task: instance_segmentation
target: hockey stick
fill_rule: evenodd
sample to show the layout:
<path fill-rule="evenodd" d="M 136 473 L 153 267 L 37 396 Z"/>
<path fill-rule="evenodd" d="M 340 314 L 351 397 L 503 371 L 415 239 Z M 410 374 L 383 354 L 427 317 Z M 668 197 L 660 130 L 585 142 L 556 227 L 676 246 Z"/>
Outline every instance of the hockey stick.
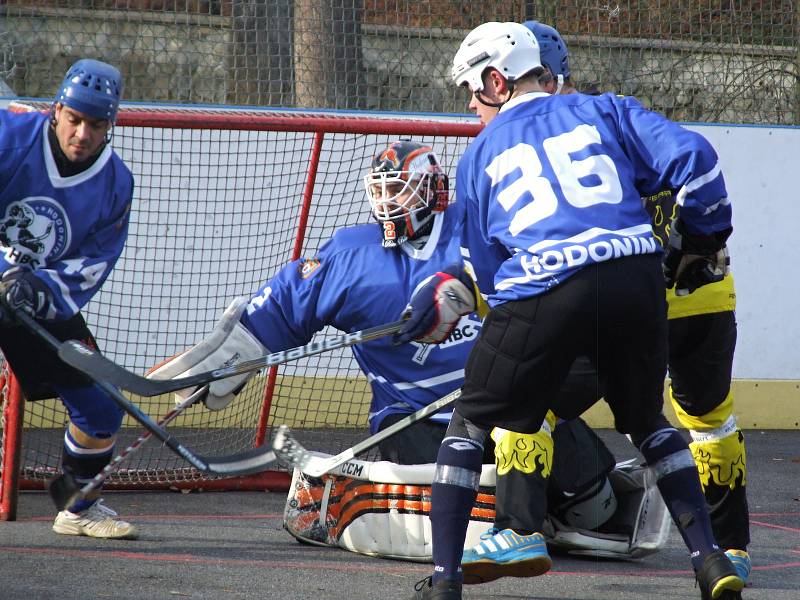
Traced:
<path fill-rule="evenodd" d="M 327 457 L 316 454 L 308 450 L 299 443 L 287 426 L 281 424 L 272 442 L 272 448 L 279 459 L 290 466 L 299 468 L 303 473 L 313 477 L 319 477 L 347 462 L 359 454 L 376 446 L 384 440 L 414 424 L 428 417 L 454 401 L 460 396 L 462 390 L 458 389 L 424 407 L 340 453 L 334 456 Z"/>
<path fill-rule="evenodd" d="M 129 400 L 114 386 L 108 382 L 88 374 L 97 386 L 108 394 L 121 408 L 174 452 L 200 471 L 209 474 L 231 476 L 251 474 L 264 471 L 278 461 L 272 450 L 262 446 L 241 453 L 219 457 L 207 457 L 197 454 L 182 444 L 164 428 L 156 423 L 135 404 Z M 64 345 L 35 320 L 24 312 L 19 311 L 15 313 L 16 320 L 56 351 Z"/>
<path fill-rule="evenodd" d="M 129 371 L 79 341 L 70 340 L 61 344 L 58 350 L 59 357 L 68 364 L 88 375 L 95 381 L 106 381 L 115 386 L 142 396 L 154 396 L 206 384 L 216 380 L 226 378 L 307 357 L 324 352 L 380 338 L 398 332 L 404 323 L 403 319 L 402 320 L 350 333 L 340 334 L 333 338 L 320 341 L 314 341 L 306 345 L 267 355 L 233 365 L 176 379 L 163 380 L 149 379 Z"/>
<path fill-rule="evenodd" d="M 66 471 L 48 482 L 47 486 L 49 494 L 59 512 L 73 505 L 77 502 L 84 499 L 93 491 L 99 489 L 112 473 L 118 470 L 118 465 L 147 441 L 152 435 L 152 431 L 146 431 L 117 455 L 93 478 L 82 486 L 71 472 Z M 175 419 L 179 414 L 202 398 L 208 390 L 208 386 L 203 386 L 170 411 L 157 424 L 163 427 Z"/>

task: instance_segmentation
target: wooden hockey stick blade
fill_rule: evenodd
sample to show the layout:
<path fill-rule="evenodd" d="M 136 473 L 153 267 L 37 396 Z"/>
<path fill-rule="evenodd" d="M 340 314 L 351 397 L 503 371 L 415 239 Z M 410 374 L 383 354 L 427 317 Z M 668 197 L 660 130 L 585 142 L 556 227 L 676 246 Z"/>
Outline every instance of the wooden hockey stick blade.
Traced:
<path fill-rule="evenodd" d="M 129 400 L 111 383 L 87 373 L 97 386 L 105 392 L 127 413 L 171 450 L 183 458 L 198 470 L 208 474 L 228 476 L 245 475 L 264 471 L 277 462 L 277 457 L 270 448 L 258 447 L 241 453 L 218 457 L 207 457 L 197 454 L 181 443 L 165 429 L 155 422 L 134 403 Z M 55 350 L 59 349 L 64 345 L 33 318 L 25 313 L 17 312 L 14 317 L 31 332 Z"/>
<path fill-rule="evenodd" d="M 176 379 L 160 380 L 147 378 L 134 373 L 115 363 L 95 350 L 76 340 L 70 340 L 61 344 L 58 349 L 59 356 L 62 360 L 95 380 L 107 381 L 113 385 L 141 396 L 154 396 L 206 384 L 213 381 L 246 373 L 311 356 L 316 354 L 373 340 L 396 333 L 402 328 L 404 321 L 400 320 L 391 323 L 350 333 L 339 334 L 334 338 L 312 342 L 306 345 L 271 354 L 234 365 Z"/>
<path fill-rule="evenodd" d="M 289 428 L 284 425 L 280 426 L 272 442 L 272 447 L 279 459 L 288 465 L 298 468 L 304 473 L 312 477 L 319 477 L 327 473 L 363 452 L 372 448 L 393 435 L 430 416 L 456 400 L 462 394 L 460 389 L 454 391 L 391 425 L 385 429 L 367 438 L 335 456 L 323 457 L 309 451 L 300 444 L 294 436 Z"/>

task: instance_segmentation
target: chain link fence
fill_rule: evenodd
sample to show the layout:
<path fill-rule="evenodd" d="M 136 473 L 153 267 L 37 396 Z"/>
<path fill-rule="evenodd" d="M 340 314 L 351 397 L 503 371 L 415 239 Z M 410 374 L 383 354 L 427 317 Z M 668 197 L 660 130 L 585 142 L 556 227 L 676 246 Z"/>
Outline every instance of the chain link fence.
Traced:
<path fill-rule="evenodd" d="M 654 109 L 680 121 L 774 124 L 800 124 L 800 5 L 792 0 L 677 0 L 582 1 L 446 0 L 0 0 L 0 96 L 51 97 L 68 66 L 79 57 L 99 58 L 120 66 L 126 81 L 125 99 L 133 101 L 450 113 L 466 113 L 466 96 L 449 82 L 450 61 L 466 32 L 484 21 L 536 19 L 557 27 L 570 48 L 572 71 L 580 89 L 634 95 Z"/>

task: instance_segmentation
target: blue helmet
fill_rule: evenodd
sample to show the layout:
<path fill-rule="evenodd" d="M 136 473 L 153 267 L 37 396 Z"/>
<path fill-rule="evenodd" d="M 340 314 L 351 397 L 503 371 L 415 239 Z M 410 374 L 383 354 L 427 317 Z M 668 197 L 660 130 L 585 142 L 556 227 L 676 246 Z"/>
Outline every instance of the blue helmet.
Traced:
<path fill-rule="evenodd" d="M 534 20 L 530 20 L 523 23 L 534 35 L 539 44 L 540 54 L 540 61 L 545 66 L 555 75 L 563 75 L 564 78 L 570 78 L 570 73 L 567 46 L 558 31 L 552 27 Z"/>
<path fill-rule="evenodd" d="M 77 111 L 99 119 L 108 119 L 111 123 L 115 121 L 123 89 L 123 81 L 119 70 L 111 65 L 100 61 L 89 59 L 81 59 L 74 63 L 68 71 L 55 97 L 55 102 L 63 104 Z"/>

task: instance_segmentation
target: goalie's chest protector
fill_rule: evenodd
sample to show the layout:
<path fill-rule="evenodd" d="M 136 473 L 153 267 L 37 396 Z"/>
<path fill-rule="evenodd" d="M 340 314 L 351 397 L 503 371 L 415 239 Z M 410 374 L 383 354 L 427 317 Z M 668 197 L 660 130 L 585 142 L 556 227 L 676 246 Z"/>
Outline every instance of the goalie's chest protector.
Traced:
<path fill-rule="evenodd" d="M 395 347 L 389 337 L 353 347 L 354 355 L 368 378 L 373 390 L 373 401 L 370 413 L 371 429 L 376 430 L 379 422 L 388 414 L 415 411 L 462 385 L 466 359 L 480 329 L 480 321 L 476 315 L 464 316 L 449 338 L 439 346 L 413 342 Z M 461 263 L 459 243 L 454 231 L 455 222 L 460 218 L 460 211 L 453 205 L 436 219 L 430 239 L 424 247 L 416 249 L 405 243 L 401 248 L 386 249 L 375 244 L 373 252 L 360 253 L 364 259 L 352 273 L 355 277 L 351 282 L 359 299 L 346 305 L 351 308 L 349 328 L 353 328 L 361 315 L 368 315 L 369 327 L 397 319 L 417 286 L 431 275 L 449 265 Z M 433 419 L 447 422 L 452 412 L 444 412 Z"/>
<path fill-rule="evenodd" d="M 319 251 L 316 257 L 295 261 L 286 266 L 253 297 L 243 318 L 245 325 L 273 352 L 307 343 L 317 333 L 329 325 L 343 332 L 352 332 L 397 321 L 417 285 L 431 275 L 449 265 L 461 262 L 460 244 L 456 235 L 461 219 L 460 207 L 453 205 L 436 217 L 431 235 L 423 248 L 415 249 L 406 244 L 398 248 L 383 248 L 381 229 L 376 223 L 340 229 Z M 372 386 L 373 396 L 370 412 L 370 425 L 373 432 L 388 414 L 413 412 L 461 386 L 467 356 L 480 328 L 477 316 L 469 315 L 462 319 L 450 338 L 440 345 L 412 343 L 394 347 L 390 336 L 352 347 L 355 358 Z M 450 412 L 433 416 L 435 420 L 448 421 Z"/>

